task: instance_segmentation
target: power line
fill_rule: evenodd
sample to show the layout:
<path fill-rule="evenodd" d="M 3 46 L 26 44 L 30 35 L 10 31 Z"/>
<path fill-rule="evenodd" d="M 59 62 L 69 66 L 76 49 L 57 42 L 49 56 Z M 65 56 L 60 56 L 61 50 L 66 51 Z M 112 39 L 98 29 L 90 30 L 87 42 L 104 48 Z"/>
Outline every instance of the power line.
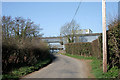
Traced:
<path fill-rule="evenodd" d="M 74 15 L 72 21 L 74 19 L 78 11 L 81 4 L 81 2 L 79 2 L 79 4 Z"/>
<path fill-rule="evenodd" d="M 80 3 L 79 1 L 79 4 L 77 8 L 73 17 L 70 23 L 70 26 L 73 21 L 80 7 L 82 0 L 81 1 Z"/>

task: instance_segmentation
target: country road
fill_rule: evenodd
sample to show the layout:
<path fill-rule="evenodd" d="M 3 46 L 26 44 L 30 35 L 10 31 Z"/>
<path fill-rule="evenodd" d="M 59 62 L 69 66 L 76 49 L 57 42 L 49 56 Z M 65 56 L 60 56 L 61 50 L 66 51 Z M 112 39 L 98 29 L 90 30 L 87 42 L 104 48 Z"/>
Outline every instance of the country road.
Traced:
<path fill-rule="evenodd" d="M 24 78 L 94 78 L 92 74 L 90 72 L 90 64 L 89 66 L 90 61 L 88 60 L 80 60 L 66 56 L 57 54 L 56 56 L 55 54 L 56 58 L 52 63 L 47 66 L 43 68 L 38 71 L 36 71 L 23 77 Z"/>

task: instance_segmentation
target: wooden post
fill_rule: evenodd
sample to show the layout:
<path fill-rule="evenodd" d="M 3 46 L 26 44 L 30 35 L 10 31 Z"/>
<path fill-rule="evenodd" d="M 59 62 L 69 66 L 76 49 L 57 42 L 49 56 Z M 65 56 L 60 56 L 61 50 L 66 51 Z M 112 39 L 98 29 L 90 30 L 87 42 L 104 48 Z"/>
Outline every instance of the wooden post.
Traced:
<path fill-rule="evenodd" d="M 103 71 L 104 73 L 107 72 L 107 50 L 106 37 L 106 4 L 105 0 L 102 0 L 102 20 L 103 34 L 102 33 L 103 37 L 102 35 L 103 41 Z"/>

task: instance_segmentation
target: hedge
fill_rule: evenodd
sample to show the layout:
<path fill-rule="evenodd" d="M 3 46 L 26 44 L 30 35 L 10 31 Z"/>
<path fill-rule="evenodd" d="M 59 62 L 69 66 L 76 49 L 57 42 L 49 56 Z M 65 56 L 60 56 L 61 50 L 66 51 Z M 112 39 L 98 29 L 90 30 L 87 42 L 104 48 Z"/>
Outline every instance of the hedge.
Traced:
<path fill-rule="evenodd" d="M 87 56 L 91 56 L 92 54 L 92 46 L 90 42 L 84 43 L 80 42 L 82 43 L 71 43 L 65 44 L 65 48 L 67 53 L 72 54 L 82 55 Z"/>
<path fill-rule="evenodd" d="M 112 27 L 111 26 L 107 32 L 107 61 L 110 67 L 110 68 L 114 66 L 118 66 L 116 67 L 120 68 L 120 64 L 119 66 L 120 60 L 120 22 L 116 24 L 115 23 Z M 102 49 L 102 34 L 101 34 L 98 39 L 93 41 L 93 44 L 96 44 L 94 45 L 98 47 L 94 47 L 92 46 L 94 50 L 93 51 L 94 54 L 99 55 L 102 60 L 102 53 L 103 55 L 102 51 L 103 47 Z M 95 52 L 95 50 L 98 50 L 96 49 L 100 49 L 98 51 L 100 52 Z"/>
<path fill-rule="evenodd" d="M 45 60 L 45 59 L 49 58 L 50 54 L 49 53 L 49 49 L 46 44 L 40 41 L 33 40 L 31 41 L 27 40 L 19 41 L 15 39 L 6 39 L 8 40 L 4 40 L 2 44 L 2 69 L 3 73 L 2 71 L 3 74 L 8 73 L 14 69 L 17 68 L 24 66 L 29 66 L 34 65 L 39 61 Z"/>
<path fill-rule="evenodd" d="M 117 22 L 119 23 L 112 25 L 114 26 L 110 28 L 107 32 L 107 38 L 108 40 L 107 39 L 108 43 L 107 49 L 109 50 L 107 50 L 108 54 L 108 63 L 110 66 L 110 67 L 114 66 L 118 66 L 119 69 L 120 67 L 120 63 L 119 65 L 120 61 L 120 22 Z"/>
<path fill-rule="evenodd" d="M 107 32 L 107 54 L 108 52 L 107 56 L 107 60 L 109 65 L 109 68 L 113 68 L 111 67 L 116 66 L 119 68 L 120 68 L 120 64 L 119 66 L 120 60 L 120 22 L 118 22 L 116 26 L 116 24 L 112 25 Z M 102 50 L 102 34 L 101 34 L 98 39 L 97 39 L 90 43 L 89 42 L 87 43 L 82 42 L 80 43 L 69 43 L 65 45 L 66 51 L 66 53 L 73 54 L 82 55 L 86 55 L 90 56 L 91 55 L 96 57 L 100 59 L 102 59 L 102 53 L 103 55 Z"/>
<path fill-rule="evenodd" d="M 91 43 L 92 45 L 92 49 L 93 53 L 92 51 L 93 56 L 99 59 L 103 58 L 102 57 L 102 52 L 101 54 L 102 50 L 101 51 L 102 47 L 101 49 L 100 39 L 97 39 L 95 40 Z"/>

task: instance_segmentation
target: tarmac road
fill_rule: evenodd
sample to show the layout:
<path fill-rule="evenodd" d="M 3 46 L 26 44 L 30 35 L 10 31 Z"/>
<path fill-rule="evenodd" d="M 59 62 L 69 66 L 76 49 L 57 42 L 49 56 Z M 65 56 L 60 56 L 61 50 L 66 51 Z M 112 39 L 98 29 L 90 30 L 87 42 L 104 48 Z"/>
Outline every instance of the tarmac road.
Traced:
<path fill-rule="evenodd" d="M 25 76 L 22 78 L 94 78 L 92 74 L 90 72 L 90 64 L 89 66 L 90 60 L 80 60 L 66 56 L 58 54 L 59 55 L 55 55 L 56 57 L 56 58 L 52 63 L 45 67 L 39 70 Z"/>

